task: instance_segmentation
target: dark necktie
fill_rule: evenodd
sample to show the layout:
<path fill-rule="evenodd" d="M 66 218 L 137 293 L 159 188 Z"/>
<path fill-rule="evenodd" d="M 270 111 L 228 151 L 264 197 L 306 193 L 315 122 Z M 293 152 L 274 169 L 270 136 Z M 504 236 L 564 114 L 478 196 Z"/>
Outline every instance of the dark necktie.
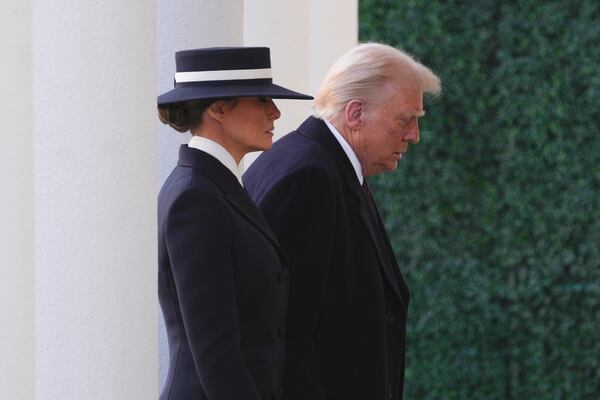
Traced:
<path fill-rule="evenodd" d="M 378 214 L 377 209 L 366 179 L 363 180 L 362 189 L 363 191 L 367 200 L 367 204 L 370 212 L 373 219 L 373 222 L 378 226 L 379 226 L 378 219 Z"/>

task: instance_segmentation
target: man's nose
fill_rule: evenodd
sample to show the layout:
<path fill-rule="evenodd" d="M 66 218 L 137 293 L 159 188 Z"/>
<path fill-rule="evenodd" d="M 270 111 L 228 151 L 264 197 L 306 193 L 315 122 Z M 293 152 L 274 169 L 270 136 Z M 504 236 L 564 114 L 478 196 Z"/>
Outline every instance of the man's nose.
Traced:
<path fill-rule="evenodd" d="M 404 136 L 404 140 L 412 144 L 417 144 L 419 141 L 419 130 L 418 121 L 416 118 L 407 126 L 407 130 Z"/>

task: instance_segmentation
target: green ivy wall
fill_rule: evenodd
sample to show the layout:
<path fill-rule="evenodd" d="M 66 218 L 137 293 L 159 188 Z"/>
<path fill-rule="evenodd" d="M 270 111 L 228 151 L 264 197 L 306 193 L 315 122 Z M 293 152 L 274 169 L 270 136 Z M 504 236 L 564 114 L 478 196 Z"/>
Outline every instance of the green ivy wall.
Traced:
<path fill-rule="evenodd" d="M 405 395 L 407 399 L 600 399 L 600 1 L 407 1 L 360 0 L 360 41 L 381 41 L 407 50 L 442 78 L 443 96 L 426 103 L 427 115 L 421 122 L 421 142 L 411 148 L 396 172 L 370 180 L 390 234 L 397 257 L 412 291 L 408 325 L 408 364 Z"/>

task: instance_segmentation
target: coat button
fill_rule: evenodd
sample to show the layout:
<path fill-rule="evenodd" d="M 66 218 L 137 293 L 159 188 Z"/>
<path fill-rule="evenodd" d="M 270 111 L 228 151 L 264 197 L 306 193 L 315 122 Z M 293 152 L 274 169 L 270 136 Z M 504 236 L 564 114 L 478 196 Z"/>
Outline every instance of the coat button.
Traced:
<path fill-rule="evenodd" d="M 393 323 L 397 320 L 396 319 L 395 315 L 391 312 L 387 312 L 385 318 L 387 324 L 390 325 L 395 324 Z"/>
<path fill-rule="evenodd" d="M 393 386 L 389 385 L 387 387 L 387 393 L 388 399 L 392 399 L 393 398 L 393 394 L 392 387 Z"/>
<path fill-rule="evenodd" d="M 276 339 L 276 334 L 270 331 L 268 333 L 267 331 L 266 337 L 269 342 L 274 342 Z"/>

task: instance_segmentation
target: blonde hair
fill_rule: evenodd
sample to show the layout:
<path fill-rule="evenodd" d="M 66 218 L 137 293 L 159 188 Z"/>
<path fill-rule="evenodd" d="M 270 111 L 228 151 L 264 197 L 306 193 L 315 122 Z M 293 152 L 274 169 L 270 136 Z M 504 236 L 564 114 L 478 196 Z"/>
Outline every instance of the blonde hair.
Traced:
<path fill-rule="evenodd" d="M 440 80 L 430 69 L 418 62 L 410 55 L 403 51 L 387 45 L 378 43 L 364 43 L 355 47 L 339 58 L 332 66 L 326 75 L 315 99 L 315 117 L 332 120 L 339 113 L 343 111 L 347 103 L 354 99 L 361 99 L 369 103 L 374 103 L 381 95 L 382 88 L 387 82 L 400 79 L 400 81 L 408 79 L 412 85 L 416 78 L 424 94 L 438 95 L 441 90 Z"/>

